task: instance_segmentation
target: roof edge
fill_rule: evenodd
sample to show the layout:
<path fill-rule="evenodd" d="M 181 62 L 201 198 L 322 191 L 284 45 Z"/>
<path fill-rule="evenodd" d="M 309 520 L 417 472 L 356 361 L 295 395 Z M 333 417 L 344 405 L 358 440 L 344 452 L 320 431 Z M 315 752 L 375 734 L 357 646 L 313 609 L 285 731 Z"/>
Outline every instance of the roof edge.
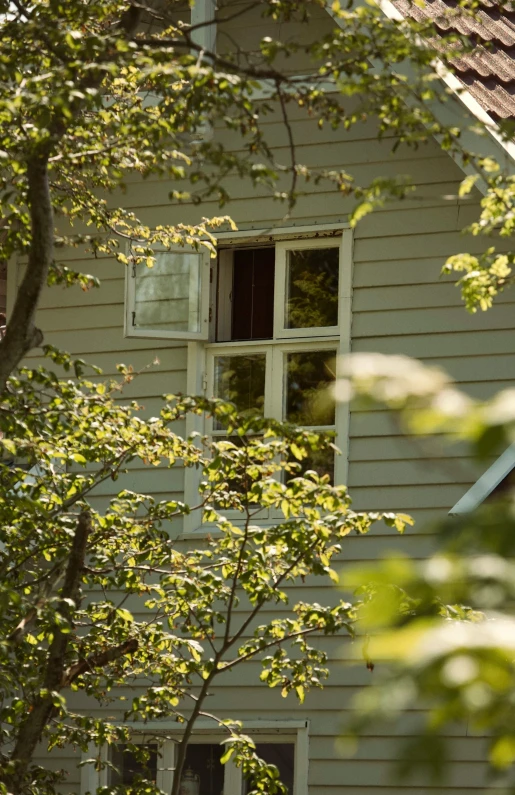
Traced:
<path fill-rule="evenodd" d="M 504 452 L 483 474 L 476 482 L 460 499 L 449 512 L 449 515 L 454 516 L 467 514 L 473 511 L 481 505 L 484 501 L 507 476 L 515 466 L 515 442 L 504 451 Z"/>
<path fill-rule="evenodd" d="M 501 134 L 499 126 L 472 95 L 464 85 L 444 64 L 439 58 L 435 57 L 434 62 L 435 70 L 439 76 L 449 89 L 482 125 L 514 162 L 515 160 L 515 144 L 511 141 L 506 141 Z M 405 22 L 405 18 L 390 0 L 376 0 L 377 5 L 389 19 Z"/>

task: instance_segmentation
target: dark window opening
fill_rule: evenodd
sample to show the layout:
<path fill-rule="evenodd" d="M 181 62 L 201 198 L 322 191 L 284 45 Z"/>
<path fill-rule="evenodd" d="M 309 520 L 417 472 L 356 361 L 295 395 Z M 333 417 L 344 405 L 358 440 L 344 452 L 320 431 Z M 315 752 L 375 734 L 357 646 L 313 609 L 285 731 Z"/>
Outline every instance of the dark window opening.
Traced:
<path fill-rule="evenodd" d="M 231 316 L 230 339 L 234 341 L 239 340 L 246 340 L 269 339 L 273 338 L 274 303 L 275 249 L 271 248 L 243 249 L 235 250 L 233 256 L 231 300 Z"/>
<path fill-rule="evenodd" d="M 289 795 L 293 795 L 294 779 L 294 768 L 295 748 L 293 743 L 256 743 L 256 752 L 259 757 L 269 764 L 273 764 L 278 768 L 279 778 L 286 787 Z M 252 787 L 252 781 L 244 781 L 244 792 L 248 793 Z"/>
<path fill-rule="evenodd" d="M 132 784 L 142 780 L 147 780 L 155 783 L 157 775 L 158 753 L 157 744 L 146 744 L 136 751 L 129 750 L 128 746 L 124 744 L 115 745 L 111 750 L 111 761 L 114 767 L 110 769 L 109 782 L 111 786 Z"/>
<path fill-rule="evenodd" d="M 224 767 L 220 760 L 225 749 L 219 744 L 192 744 L 187 747 L 186 757 L 181 780 L 181 792 L 190 793 L 196 792 L 200 795 L 221 795 L 224 790 Z"/>

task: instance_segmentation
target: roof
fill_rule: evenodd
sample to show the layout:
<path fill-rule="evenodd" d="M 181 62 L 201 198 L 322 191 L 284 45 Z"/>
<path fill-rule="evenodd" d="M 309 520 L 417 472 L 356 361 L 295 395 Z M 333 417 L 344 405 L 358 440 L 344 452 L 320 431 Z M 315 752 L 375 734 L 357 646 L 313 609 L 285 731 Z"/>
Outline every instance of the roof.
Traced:
<path fill-rule="evenodd" d="M 476 9 L 464 11 L 455 0 L 393 0 L 394 7 L 405 17 L 410 17 L 420 23 L 432 22 L 436 31 L 436 36 L 433 40 L 437 50 L 446 49 L 446 40 L 450 41 L 451 36 L 466 37 L 468 43 L 472 43 L 472 50 L 464 46 L 463 55 L 452 59 L 451 63 L 458 78 L 494 121 L 515 120 L 515 3 L 498 0 L 477 0 Z M 456 47 L 456 38 L 451 46 Z"/>

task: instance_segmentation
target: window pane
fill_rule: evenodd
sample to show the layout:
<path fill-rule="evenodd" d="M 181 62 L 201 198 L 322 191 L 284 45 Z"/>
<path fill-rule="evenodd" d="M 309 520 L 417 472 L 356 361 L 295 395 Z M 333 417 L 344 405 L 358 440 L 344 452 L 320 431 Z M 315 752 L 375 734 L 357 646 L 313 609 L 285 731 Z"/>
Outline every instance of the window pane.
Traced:
<path fill-rule="evenodd" d="M 281 782 L 287 787 L 289 795 L 293 795 L 294 773 L 294 756 L 295 748 L 293 743 L 256 743 L 256 751 L 259 757 L 269 764 L 274 764 L 278 769 Z M 246 781 L 244 784 L 244 793 L 248 792 L 252 789 L 251 782 Z"/>
<path fill-rule="evenodd" d="M 186 758 L 181 780 L 180 795 L 223 795 L 224 783 L 224 766 L 220 763 L 220 758 L 225 749 L 218 744 L 190 744 L 187 749 Z"/>
<path fill-rule="evenodd" d="M 110 760 L 117 770 L 111 769 L 109 773 L 109 783 L 111 786 L 123 784 L 130 784 L 135 782 L 139 777 L 156 783 L 158 753 L 157 744 L 145 744 L 143 747 L 148 751 L 149 755 L 147 759 L 143 761 L 137 758 L 133 752 L 127 750 L 127 745 L 121 744 L 112 748 L 110 754 Z"/>
<path fill-rule="evenodd" d="M 289 460 L 298 465 L 297 470 L 287 476 L 287 482 L 295 477 L 303 476 L 309 470 L 314 470 L 320 476 L 329 475 L 329 483 L 334 486 L 334 472 L 335 454 L 333 450 L 329 449 L 325 449 L 311 452 L 306 458 L 299 461 L 292 456 Z"/>
<path fill-rule="evenodd" d="M 215 357 L 214 380 L 214 396 L 234 403 L 239 411 L 257 410 L 263 413 L 264 407 L 266 354 L 249 354 L 248 355 L 226 356 Z M 214 426 L 215 430 L 223 428 L 221 424 L 215 421 Z"/>
<path fill-rule="evenodd" d="M 200 302 L 201 296 L 200 273 L 201 254 L 179 251 L 169 252 L 156 252 L 154 266 L 150 269 L 143 263 L 136 266 L 135 289 L 135 300 L 133 324 L 136 328 L 151 330 L 157 329 L 170 331 L 195 332 L 200 331 Z"/>
<path fill-rule="evenodd" d="M 288 251 L 287 264 L 287 282 L 285 316 L 286 328 L 304 328 L 338 326 L 339 248 L 324 248 Z"/>
<path fill-rule="evenodd" d="M 336 351 L 332 350 L 321 350 L 288 354 L 286 358 L 286 397 L 285 416 L 286 420 L 300 425 L 315 426 L 330 426 L 335 424 L 335 406 L 333 388 L 335 379 Z"/>
<path fill-rule="evenodd" d="M 234 251 L 234 263 L 232 293 L 232 340 L 269 339 L 273 338 L 275 251 L 274 247 L 261 249 L 243 249 Z"/>

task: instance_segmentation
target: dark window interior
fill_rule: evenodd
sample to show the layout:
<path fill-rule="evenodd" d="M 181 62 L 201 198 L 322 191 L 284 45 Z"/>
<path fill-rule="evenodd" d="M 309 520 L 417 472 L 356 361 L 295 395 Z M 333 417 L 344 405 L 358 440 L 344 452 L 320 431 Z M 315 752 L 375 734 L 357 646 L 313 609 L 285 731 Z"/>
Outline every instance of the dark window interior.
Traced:
<path fill-rule="evenodd" d="M 231 340 L 271 339 L 273 335 L 275 248 L 262 248 L 252 249 L 235 250 L 234 255 L 232 294 L 232 313 Z"/>
<path fill-rule="evenodd" d="M 281 781 L 286 787 L 289 795 L 293 795 L 294 777 L 294 766 L 295 748 L 292 743 L 256 743 L 256 752 L 259 757 L 269 764 L 273 764 L 279 769 L 279 777 Z M 244 792 L 248 793 L 252 786 L 252 782 L 246 781 L 244 784 Z"/>
<path fill-rule="evenodd" d="M 148 752 L 145 758 L 129 750 L 125 744 L 121 744 L 111 748 L 111 761 L 114 766 L 110 771 L 110 785 L 132 784 L 139 779 L 145 779 L 155 782 L 157 773 L 158 748 L 156 744 L 149 744 L 141 747 Z"/>
<path fill-rule="evenodd" d="M 183 773 L 183 781 L 191 784 L 196 783 L 200 795 L 222 795 L 224 788 L 224 767 L 219 760 L 226 749 L 219 744 L 192 744 L 188 745 Z M 195 790 L 191 789 L 186 790 L 190 792 Z"/>

